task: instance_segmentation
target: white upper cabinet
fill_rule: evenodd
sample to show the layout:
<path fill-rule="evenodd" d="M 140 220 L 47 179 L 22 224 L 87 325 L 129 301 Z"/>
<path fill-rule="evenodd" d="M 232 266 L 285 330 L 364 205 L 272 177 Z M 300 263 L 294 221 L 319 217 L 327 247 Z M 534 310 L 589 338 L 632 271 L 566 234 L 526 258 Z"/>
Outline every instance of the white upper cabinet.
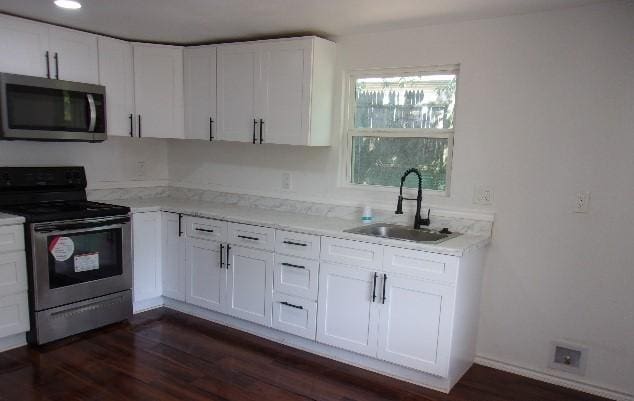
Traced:
<path fill-rule="evenodd" d="M 334 43 L 315 37 L 305 37 L 238 44 L 220 45 L 218 52 L 218 109 L 219 135 L 221 139 L 244 142 L 315 146 L 326 146 L 330 144 L 330 139 L 335 52 Z"/>
<path fill-rule="evenodd" d="M 47 70 L 46 65 L 47 61 L 46 56 L 48 49 L 48 27 L 45 25 L 3 15 L 0 15 L 0 72 L 19 74 L 43 77 L 47 77 Z"/>
<path fill-rule="evenodd" d="M 256 84 L 260 77 L 259 48 L 256 44 L 232 44 L 221 46 L 218 51 L 218 136 L 221 140 L 244 142 L 255 142 L 257 128 L 256 123 Z"/>
<path fill-rule="evenodd" d="M 8 16 L 0 16 L 0 71 L 26 75 L 45 77 L 97 84 L 99 80 L 97 39 L 96 35 L 34 22 Z"/>
<path fill-rule="evenodd" d="M 106 86 L 107 130 L 107 134 L 117 136 L 134 136 L 134 86 L 132 45 L 128 42 L 105 37 L 98 37 L 99 59 L 99 84 Z"/>
<path fill-rule="evenodd" d="M 309 129 L 310 90 L 312 51 L 311 45 L 313 41 L 305 40 L 291 40 L 287 41 L 265 43 L 262 47 L 262 75 L 260 92 L 259 113 L 262 119 L 263 142 L 268 143 L 299 145 L 307 145 Z"/>
<path fill-rule="evenodd" d="M 217 137 L 216 100 L 216 69 L 217 47 L 213 46 L 184 48 L 184 80 L 185 102 L 185 138 L 211 141 Z"/>
<path fill-rule="evenodd" d="M 137 132 L 139 137 L 170 138 L 184 138 L 183 73 L 183 48 L 173 46 L 133 43 L 134 57 L 134 85 Z"/>
<path fill-rule="evenodd" d="M 62 28 L 52 27 L 49 30 L 49 46 L 52 53 L 52 63 L 54 67 L 56 79 L 92 83 L 96 84 L 99 82 L 98 65 L 98 51 L 97 38 L 95 35 Z"/>

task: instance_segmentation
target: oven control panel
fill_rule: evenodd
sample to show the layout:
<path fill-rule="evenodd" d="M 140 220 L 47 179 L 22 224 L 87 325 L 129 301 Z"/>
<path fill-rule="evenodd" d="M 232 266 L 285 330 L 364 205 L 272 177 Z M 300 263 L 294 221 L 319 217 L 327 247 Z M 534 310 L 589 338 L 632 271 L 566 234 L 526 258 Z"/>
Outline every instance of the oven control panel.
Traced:
<path fill-rule="evenodd" d="M 28 188 L 40 188 L 50 190 L 57 188 L 73 188 L 84 189 L 86 186 L 86 177 L 84 167 L 0 167 L 0 191 L 27 189 Z"/>

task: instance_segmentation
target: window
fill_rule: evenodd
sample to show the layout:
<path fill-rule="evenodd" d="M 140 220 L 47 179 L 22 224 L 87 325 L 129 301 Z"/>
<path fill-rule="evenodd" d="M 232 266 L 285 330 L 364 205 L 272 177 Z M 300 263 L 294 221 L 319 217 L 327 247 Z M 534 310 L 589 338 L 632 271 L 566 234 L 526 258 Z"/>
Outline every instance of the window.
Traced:
<path fill-rule="evenodd" d="M 398 187 L 403 172 L 412 167 L 417 168 L 423 177 L 423 186 L 425 190 L 448 193 L 454 130 L 456 81 L 458 72 L 457 66 L 418 70 L 391 70 L 351 73 L 347 122 L 348 142 L 347 182 L 353 185 L 365 186 Z M 417 176 L 410 175 L 405 183 L 405 187 L 418 187 Z"/>

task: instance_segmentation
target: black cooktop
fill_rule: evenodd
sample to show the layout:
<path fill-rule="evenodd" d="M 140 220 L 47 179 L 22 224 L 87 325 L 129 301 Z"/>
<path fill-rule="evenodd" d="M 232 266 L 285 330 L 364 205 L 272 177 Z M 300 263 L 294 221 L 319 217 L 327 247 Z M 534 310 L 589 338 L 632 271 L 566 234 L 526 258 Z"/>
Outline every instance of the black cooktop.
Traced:
<path fill-rule="evenodd" d="M 25 217 L 28 222 L 37 222 L 80 219 L 128 214 L 130 210 L 128 207 L 88 201 L 87 202 L 85 189 L 87 184 L 85 172 L 83 167 L 0 167 L 0 211 Z"/>
<path fill-rule="evenodd" d="M 41 202 L 29 204 L 11 205 L 6 205 L 0 206 L 0 211 L 11 214 L 22 216 L 29 222 L 36 222 L 60 220 L 64 220 L 121 215 L 126 214 L 131 210 L 127 207 L 116 205 L 80 200 L 76 201 L 68 200 L 70 201 L 59 201 Z"/>

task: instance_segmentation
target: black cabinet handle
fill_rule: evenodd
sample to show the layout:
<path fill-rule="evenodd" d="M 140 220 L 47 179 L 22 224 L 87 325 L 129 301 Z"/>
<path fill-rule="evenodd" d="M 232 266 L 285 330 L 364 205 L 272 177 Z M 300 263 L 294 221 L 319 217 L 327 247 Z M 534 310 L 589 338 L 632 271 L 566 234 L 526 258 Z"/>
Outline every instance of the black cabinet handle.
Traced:
<path fill-rule="evenodd" d="M 213 133 L 213 125 L 214 121 L 213 118 L 211 118 L 209 119 L 210 133 L 209 140 L 212 141 L 213 141 L 214 138 Z"/>
<path fill-rule="evenodd" d="M 383 274 L 383 283 L 382 300 L 382 304 L 385 304 L 386 298 L 386 290 L 387 274 Z"/>
<path fill-rule="evenodd" d="M 141 138 L 142 136 L 142 118 L 140 114 L 138 116 L 138 137 Z"/>
<path fill-rule="evenodd" d="M 182 214 L 178 214 L 178 236 L 181 237 L 183 233 L 182 230 Z"/>
<path fill-rule="evenodd" d="M 283 301 L 279 303 L 280 304 L 297 309 L 303 310 L 304 308 L 302 306 L 296 305 Z"/>
<path fill-rule="evenodd" d="M 230 253 L 229 253 L 231 248 L 230 245 L 227 244 L 226 251 L 226 267 L 228 270 L 231 265 L 229 261 L 230 261 Z"/>
<path fill-rule="evenodd" d="M 50 58 L 49 51 L 47 51 L 45 52 L 46 62 L 46 69 L 47 73 L 46 74 L 49 79 L 51 78 L 50 69 Z"/>
<path fill-rule="evenodd" d="M 196 231 L 211 233 L 215 232 L 213 231 L 215 230 L 205 229 L 199 228 L 195 228 Z"/>
<path fill-rule="evenodd" d="M 283 266 L 292 267 L 294 268 L 303 269 L 307 268 L 305 266 L 297 265 L 284 262 L 280 264 Z"/>
<path fill-rule="evenodd" d="M 373 278 L 373 285 L 372 298 L 372 302 L 375 302 L 376 298 L 376 283 L 378 274 L 375 271 Z"/>
<path fill-rule="evenodd" d="M 286 240 L 282 242 L 285 244 L 297 246 L 301 246 L 305 247 L 308 245 L 304 243 L 300 243 L 291 241 L 286 241 Z"/>
<path fill-rule="evenodd" d="M 253 121 L 253 139 L 252 137 L 253 144 L 256 144 L 256 127 L 258 122 L 255 118 Z"/>
<path fill-rule="evenodd" d="M 241 235 L 237 235 L 238 238 L 246 239 L 248 240 L 252 240 L 256 241 L 260 239 L 256 237 L 254 237 Z"/>
<path fill-rule="evenodd" d="M 59 79 L 59 56 L 57 52 L 54 55 L 55 64 L 56 72 L 56 79 L 60 80 Z"/>
<path fill-rule="evenodd" d="M 133 114 L 131 113 L 129 114 L 130 128 L 129 133 L 130 137 L 133 137 Z"/>
<path fill-rule="evenodd" d="M 222 269 L 224 265 L 223 258 L 223 252 L 224 248 L 223 244 L 220 244 L 220 269 Z"/>
<path fill-rule="evenodd" d="M 262 119 L 260 119 L 259 139 L 259 143 L 262 144 L 263 142 L 263 130 L 264 120 Z"/>

